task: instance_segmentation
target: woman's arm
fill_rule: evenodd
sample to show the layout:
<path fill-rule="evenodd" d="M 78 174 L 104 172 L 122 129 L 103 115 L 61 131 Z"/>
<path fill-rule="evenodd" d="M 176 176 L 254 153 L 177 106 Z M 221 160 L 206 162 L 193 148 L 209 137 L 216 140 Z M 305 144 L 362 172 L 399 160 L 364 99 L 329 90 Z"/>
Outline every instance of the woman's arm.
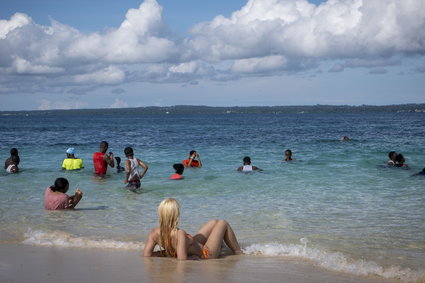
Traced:
<path fill-rule="evenodd" d="M 144 248 L 143 255 L 145 257 L 150 257 L 153 255 L 153 251 L 157 243 L 156 243 L 154 239 L 154 236 L 157 232 L 155 227 L 151 232 L 148 237 L 148 239 L 146 243 Z"/>
<path fill-rule="evenodd" d="M 177 258 L 180 260 L 186 260 L 188 259 L 187 252 L 187 248 L 186 239 L 187 239 L 185 231 L 180 229 L 177 233 L 177 249 L 176 247 L 177 254 Z"/>
<path fill-rule="evenodd" d="M 82 199 L 83 195 L 83 194 L 79 188 L 77 188 L 74 195 L 69 198 L 69 204 L 68 208 L 73 209 L 79 202 Z"/>

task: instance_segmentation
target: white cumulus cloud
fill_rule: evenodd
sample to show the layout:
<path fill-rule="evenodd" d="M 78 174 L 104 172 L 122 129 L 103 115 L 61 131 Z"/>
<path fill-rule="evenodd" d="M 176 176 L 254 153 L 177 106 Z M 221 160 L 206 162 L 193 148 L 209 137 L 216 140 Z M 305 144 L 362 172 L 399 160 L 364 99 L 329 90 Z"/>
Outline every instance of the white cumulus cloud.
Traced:
<path fill-rule="evenodd" d="M 201 80 L 233 80 L 244 77 L 280 75 L 290 72 L 298 72 L 318 68 L 324 61 L 330 72 L 341 72 L 351 68 L 368 68 L 372 74 L 384 74 L 389 67 L 403 65 L 403 57 L 415 55 L 422 58 L 425 53 L 425 0 L 329 0 L 319 5 L 312 4 L 306 0 L 248 0 L 246 4 L 228 17 L 218 15 L 210 21 L 196 24 L 187 38 L 170 34 L 162 17 L 163 7 L 155 0 L 144 0 L 137 8 L 128 10 L 119 26 L 96 32 L 84 33 L 72 27 L 53 20 L 46 26 L 35 23 L 28 14 L 17 13 L 9 19 L 0 20 L 0 94 L 7 93 L 41 92 L 46 93 L 88 93 L 104 85 L 112 85 L 116 88 L 125 87 L 121 84 L 134 82 L 175 83 L 195 83 Z"/>
<path fill-rule="evenodd" d="M 394 0 L 329 0 L 317 6 L 305 0 L 249 0 L 247 4 L 228 18 L 219 15 L 210 22 L 200 23 L 191 30 L 195 38 L 187 41 L 194 55 L 213 62 L 229 59 L 242 59 L 269 56 L 273 54 L 301 60 L 305 58 L 332 59 L 355 58 L 365 56 L 390 56 L 396 53 L 423 53 L 425 49 L 425 2 L 421 0 L 408 0 L 404 1 Z"/>
<path fill-rule="evenodd" d="M 32 22 L 31 18 L 27 15 L 22 13 L 16 13 L 9 19 L 11 20 L 0 20 L 0 39 L 2 39 L 6 38 L 7 34 L 15 29 L 29 24 Z"/>

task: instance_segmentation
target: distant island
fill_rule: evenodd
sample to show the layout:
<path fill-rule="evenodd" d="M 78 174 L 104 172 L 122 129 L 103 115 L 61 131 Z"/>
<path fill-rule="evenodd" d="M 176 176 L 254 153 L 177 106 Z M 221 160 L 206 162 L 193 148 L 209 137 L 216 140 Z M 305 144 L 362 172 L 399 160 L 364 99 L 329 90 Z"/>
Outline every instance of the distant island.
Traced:
<path fill-rule="evenodd" d="M 344 105 L 337 106 L 333 105 L 292 106 L 253 106 L 243 107 L 239 106 L 223 107 L 202 106 L 180 105 L 164 107 L 158 107 L 154 106 L 146 107 L 107 109 L 81 109 L 59 110 L 45 110 L 23 111 L 0 111 L 0 115 L 4 116 L 15 115 L 106 115 L 111 115 L 115 114 L 122 115 L 152 115 L 167 114 L 171 115 L 210 114 L 296 114 L 319 113 L 371 113 L 375 112 L 400 113 L 414 112 L 421 113 L 425 113 L 425 103 L 423 104 L 407 104 L 379 106 L 369 105 L 354 106 Z"/>

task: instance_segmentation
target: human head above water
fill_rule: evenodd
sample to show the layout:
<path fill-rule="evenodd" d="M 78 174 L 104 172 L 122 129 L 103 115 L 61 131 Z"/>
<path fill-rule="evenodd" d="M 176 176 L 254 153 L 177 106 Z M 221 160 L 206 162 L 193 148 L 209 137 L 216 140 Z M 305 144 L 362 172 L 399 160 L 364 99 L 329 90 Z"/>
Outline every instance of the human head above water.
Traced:
<path fill-rule="evenodd" d="M 66 152 L 68 158 L 73 158 L 75 153 L 75 149 L 72 147 L 71 147 L 67 149 Z"/>
<path fill-rule="evenodd" d="M 251 160 L 249 156 L 245 156 L 243 159 L 243 163 L 247 165 L 250 165 L 251 164 Z"/>
<path fill-rule="evenodd" d="M 121 158 L 117 156 L 116 158 L 115 156 L 115 160 L 117 161 L 117 164 L 120 164 L 121 160 Z"/>
<path fill-rule="evenodd" d="M 288 148 L 285 152 L 285 156 L 292 156 L 292 151 L 289 149 Z"/>
<path fill-rule="evenodd" d="M 394 159 L 397 155 L 398 154 L 394 151 L 391 151 L 391 153 L 390 151 L 388 155 L 390 160 L 394 160 Z"/>
<path fill-rule="evenodd" d="M 176 173 L 180 175 L 182 175 L 184 171 L 184 165 L 180 163 L 177 163 L 173 165 L 173 167 Z"/>
<path fill-rule="evenodd" d="M 134 156 L 134 153 L 132 148 L 131 147 L 127 147 L 124 149 L 124 153 L 126 157 L 129 157 Z"/>
<path fill-rule="evenodd" d="M 16 165 L 19 165 L 20 161 L 20 157 L 16 155 L 12 155 L 11 158 L 12 163 Z"/>
<path fill-rule="evenodd" d="M 402 154 L 398 154 L 396 157 L 396 162 L 400 163 L 398 164 L 403 164 L 405 161 L 404 156 Z"/>
<path fill-rule="evenodd" d="M 18 156 L 18 149 L 16 148 L 11 148 L 10 151 L 10 155 L 13 156 Z"/>
<path fill-rule="evenodd" d="M 69 187 L 69 183 L 67 179 L 63 178 L 57 178 L 55 181 L 54 185 L 50 187 L 52 191 L 57 192 L 57 191 L 61 192 L 66 193 Z"/>
<path fill-rule="evenodd" d="M 100 151 L 104 153 L 107 151 L 108 147 L 109 147 L 108 142 L 104 141 L 103 140 L 100 144 Z"/>

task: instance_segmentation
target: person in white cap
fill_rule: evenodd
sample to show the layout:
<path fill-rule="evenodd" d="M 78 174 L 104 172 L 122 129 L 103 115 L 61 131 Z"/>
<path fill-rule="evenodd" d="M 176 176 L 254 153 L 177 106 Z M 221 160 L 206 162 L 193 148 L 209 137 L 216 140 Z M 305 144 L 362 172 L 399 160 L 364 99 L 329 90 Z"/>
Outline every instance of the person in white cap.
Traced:
<path fill-rule="evenodd" d="M 79 170 L 83 168 L 85 167 L 81 158 L 76 158 L 74 154 L 75 154 L 75 149 L 72 147 L 71 147 L 66 150 L 67 158 L 63 160 L 62 166 L 62 170 Z"/>

